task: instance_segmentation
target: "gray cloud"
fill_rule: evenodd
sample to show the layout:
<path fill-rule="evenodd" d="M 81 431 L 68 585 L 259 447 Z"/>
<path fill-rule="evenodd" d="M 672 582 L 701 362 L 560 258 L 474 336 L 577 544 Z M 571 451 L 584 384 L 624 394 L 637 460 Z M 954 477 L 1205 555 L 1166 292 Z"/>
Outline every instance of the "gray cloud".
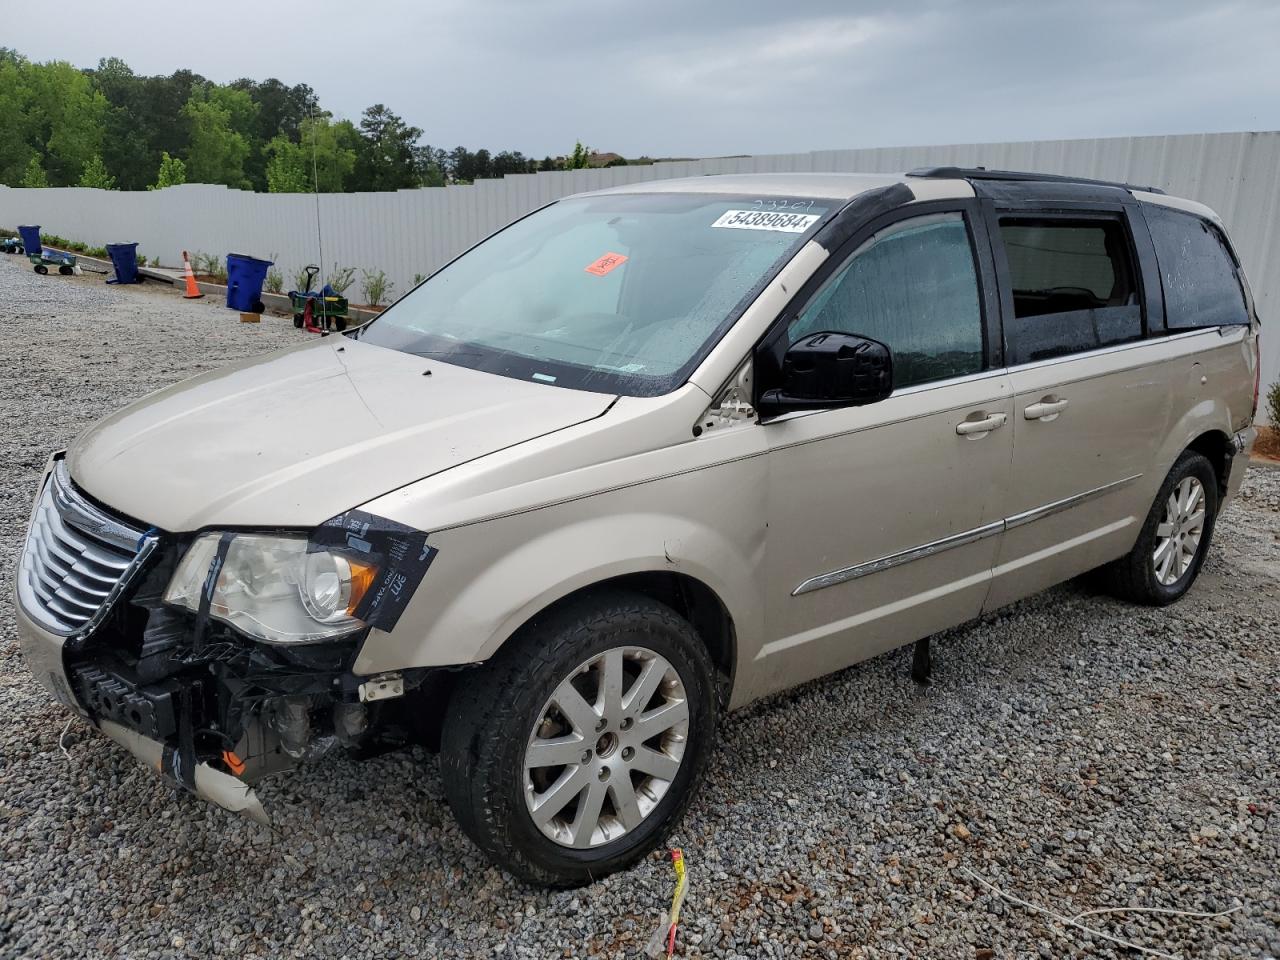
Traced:
<path fill-rule="evenodd" d="M 121 56 L 140 72 L 164 74 L 185 66 L 223 83 L 241 76 L 310 83 L 331 110 L 355 120 L 368 103 L 383 102 L 423 129 L 432 144 L 517 149 L 536 155 L 565 153 L 576 139 L 626 154 L 698 156 L 864 146 L 1272 128 L 1280 127 L 1280 72 L 1272 66 L 1280 35 L 1280 7 L 1266 2 L 973 2 L 856 3 L 819 0 L 661 0 L 613 4 L 564 0 L 441 0 L 427 3 L 387 2 L 356 7 L 342 0 L 223 1 L 209 17 L 182 25 L 189 5 L 133 0 L 127 16 L 96 19 L 91 28 L 51 29 L 43 17 L 10 18 L 3 42 L 37 59 L 62 58 L 86 67 L 102 56 Z"/>

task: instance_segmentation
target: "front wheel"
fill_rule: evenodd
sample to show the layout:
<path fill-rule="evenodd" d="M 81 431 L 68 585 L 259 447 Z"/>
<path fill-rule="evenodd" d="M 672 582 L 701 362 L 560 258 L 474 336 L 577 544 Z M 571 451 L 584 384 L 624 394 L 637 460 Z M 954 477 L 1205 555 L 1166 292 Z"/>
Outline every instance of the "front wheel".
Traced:
<path fill-rule="evenodd" d="M 1208 460 L 1201 454 L 1188 450 L 1179 457 L 1159 491 L 1131 552 L 1106 569 L 1112 590 L 1120 597 L 1139 603 L 1163 606 L 1178 600 L 1189 590 L 1199 573 L 1212 538 L 1219 499 L 1216 473 Z"/>
<path fill-rule="evenodd" d="M 644 596 L 618 591 L 568 605 L 535 622 L 472 679 L 463 679 L 449 709 L 442 736 L 441 767 L 447 799 L 462 828 L 495 863 L 528 882 L 560 887 L 582 885 L 630 865 L 660 844 L 685 810 L 699 782 L 714 736 L 716 716 L 712 666 L 706 648 L 693 628 L 668 607 Z"/>

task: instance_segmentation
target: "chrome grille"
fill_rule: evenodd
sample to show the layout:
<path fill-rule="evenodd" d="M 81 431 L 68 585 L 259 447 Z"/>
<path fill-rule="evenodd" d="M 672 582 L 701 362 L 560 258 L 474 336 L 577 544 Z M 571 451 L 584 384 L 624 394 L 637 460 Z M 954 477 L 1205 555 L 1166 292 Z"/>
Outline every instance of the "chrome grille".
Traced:
<path fill-rule="evenodd" d="M 77 493 L 69 481 L 64 462 L 59 461 L 41 492 L 19 564 L 18 593 L 22 608 L 35 622 L 51 632 L 67 637 L 87 634 L 101 621 L 157 542 L 155 537 L 107 514 Z"/>

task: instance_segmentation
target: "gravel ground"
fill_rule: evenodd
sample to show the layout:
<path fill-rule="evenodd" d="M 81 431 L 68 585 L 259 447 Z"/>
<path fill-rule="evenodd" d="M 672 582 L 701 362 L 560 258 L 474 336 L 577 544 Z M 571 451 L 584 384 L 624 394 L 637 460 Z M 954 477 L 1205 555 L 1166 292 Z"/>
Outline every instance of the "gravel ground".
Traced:
<path fill-rule="evenodd" d="M 1096 907 L 1135 906 L 1237 912 L 1211 921 L 1163 915 L 1103 915 L 1084 922 L 1176 957 L 1280 957 L 1280 669 L 1280 471 L 1254 468 L 1239 499 L 1222 519 L 1205 571 L 1188 600 L 1166 610 L 1133 609 L 1071 583 L 940 638 L 934 685 L 924 696 L 908 681 L 910 653 L 901 650 L 743 711 L 726 720 L 706 785 L 673 841 L 685 847 L 691 879 L 683 926 L 684 955 L 726 957 L 1130 957 L 1134 954 L 997 897 L 972 876 L 1069 917 Z M 0 515 L 0 957 L 338 956 L 638 957 L 670 895 L 671 870 L 659 857 L 580 891 L 549 893 L 520 886 L 484 862 L 455 827 L 444 804 L 433 757 L 418 751 L 356 764 L 337 756 L 263 785 L 263 801 L 278 814 L 275 834 L 172 791 L 123 750 L 76 722 L 58 749 L 67 715 L 33 682 L 19 658 L 11 608 L 12 570 L 35 482 L 47 455 L 104 412 L 152 389 L 215 365 L 301 339 L 284 319 L 246 327 L 221 307 L 147 289 L 119 290 L 92 278 L 37 277 L 18 259 L 0 258 L 0 374 L 5 413 Z"/>

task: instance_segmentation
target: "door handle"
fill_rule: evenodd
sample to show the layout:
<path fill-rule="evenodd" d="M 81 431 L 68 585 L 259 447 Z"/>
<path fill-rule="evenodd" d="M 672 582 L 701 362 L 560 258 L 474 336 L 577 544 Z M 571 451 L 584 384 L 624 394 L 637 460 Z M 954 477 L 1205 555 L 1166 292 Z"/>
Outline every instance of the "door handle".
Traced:
<path fill-rule="evenodd" d="M 956 433 L 961 436 L 977 438 L 1003 426 L 1007 419 L 1005 413 L 995 413 L 978 420 L 965 420 L 956 425 Z"/>
<path fill-rule="evenodd" d="M 1024 410 L 1024 415 L 1027 420 L 1044 420 L 1049 421 L 1057 417 L 1068 405 L 1069 401 L 1064 398 L 1055 398 L 1050 396 L 1028 406 Z"/>

